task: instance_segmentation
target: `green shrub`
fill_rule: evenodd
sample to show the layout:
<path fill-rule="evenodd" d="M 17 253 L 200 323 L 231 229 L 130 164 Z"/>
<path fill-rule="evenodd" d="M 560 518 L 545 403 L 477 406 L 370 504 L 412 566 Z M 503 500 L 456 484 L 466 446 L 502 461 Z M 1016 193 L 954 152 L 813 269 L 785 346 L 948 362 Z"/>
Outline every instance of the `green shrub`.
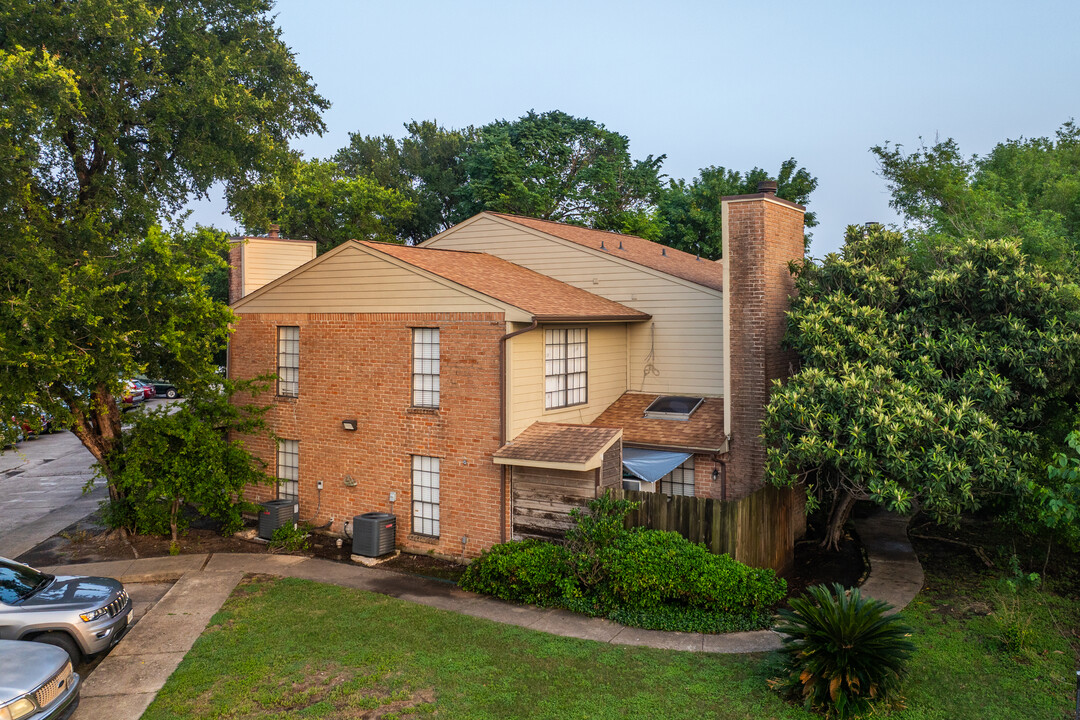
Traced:
<path fill-rule="evenodd" d="M 561 605 L 578 594 L 577 586 L 567 562 L 567 551 L 560 546 L 535 540 L 528 540 L 521 542 L 510 542 L 493 546 L 470 564 L 458 584 L 464 589 L 511 601 L 544 606 Z"/>
<path fill-rule="evenodd" d="M 702 545 L 691 543 L 676 533 L 642 529 L 626 529 L 624 517 L 636 504 L 605 495 L 589 503 L 588 511 L 574 511 L 575 526 L 567 534 L 566 547 L 534 540 L 496 545 L 470 564 L 460 582 L 462 588 L 510 601 L 558 607 L 639 627 L 692 632 L 723 632 L 767 627 L 769 619 L 768 609 L 784 598 L 787 584 L 770 569 L 749 568 L 726 555 L 714 556 Z"/>
<path fill-rule="evenodd" d="M 272 550 L 280 550 L 286 552 L 299 552 L 306 551 L 309 547 L 308 539 L 310 528 L 303 523 L 295 525 L 291 524 L 282 525 L 275 529 L 269 542 L 268 547 Z"/>
<path fill-rule="evenodd" d="M 621 608 L 649 609 L 667 605 L 674 605 L 733 613 L 757 612 L 776 604 L 786 595 L 786 581 L 776 578 L 774 570 L 749 567 L 734 560 L 729 555 L 714 555 L 702 545 L 690 542 L 677 533 L 653 530 L 637 529 L 620 534 L 601 554 L 607 573 L 608 586 L 613 606 Z"/>
<path fill-rule="evenodd" d="M 823 585 L 807 588 L 807 595 L 790 600 L 791 610 L 780 610 L 783 623 L 774 629 L 786 636 L 780 651 L 784 675 L 770 683 L 785 693 L 802 700 L 807 707 L 844 718 L 869 710 L 871 701 L 885 700 L 898 690 L 914 647 L 908 638 L 911 632 L 898 615 L 885 615 L 891 606 L 877 600 L 862 598 L 859 589 L 845 590 L 840 584 L 834 584 L 831 590 Z"/>

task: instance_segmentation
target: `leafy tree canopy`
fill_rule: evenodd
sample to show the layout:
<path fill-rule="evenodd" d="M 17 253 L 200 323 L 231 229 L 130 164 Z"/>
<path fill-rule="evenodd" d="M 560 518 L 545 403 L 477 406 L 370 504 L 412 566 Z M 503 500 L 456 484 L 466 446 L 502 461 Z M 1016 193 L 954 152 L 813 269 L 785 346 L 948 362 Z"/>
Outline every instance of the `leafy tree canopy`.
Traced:
<path fill-rule="evenodd" d="M 20 414 L 23 402 L 36 402 L 71 425 L 111 478 L 113 452 L 123 444 L 116 397 L 121 377 L 139 370 L 169 377 L 190 392 L 213 381 L 212 351 L 225 339 L 230 312 L 208 296 L 202 278 L 220 260 L 225 238 L 206 230 L 165 233 L 157 223 L 218 180 L 233 192 L 283 164 L 291 137 L 322 129 L 319 112 L 327 106 L 280 37 L 265 0 L 168 0 L 151 5 L 139 0 L 88 0 L 67 4 L 12 0 L 0 6 L 0 161 L 0 278 L 9 299 L 0 306 L 0 413 Z"/>
<path fill-rule="evenodd" d="M 413 205 L 412 213 L 397 219 L 395 229 L 399 241 L 416 244 L 449 228 L 455 221 L 455 209 L 466 181 L 463 158 L 468 147 L 477 138 L 477 131 L 471 127 L 460 130 L 447 129 L 438 125 L 437 121 L 414 121 L 404 125 L 408 134 L 401 141 L 389 136 L 362 136 L 357 133 L 350 134 L 350 143 L 333 157 L 343 177 L 370 177 L 383 187 L 396 191 Z"/>
<path fill-rule="evenodd" d="M 1080 290 L 1027 260 L 1016 240 L 971 240 L 933 248 L 932 264 L 913 263 L 914 252 L 900 234 L 876 228 L 850 228 L 842 255 L 829 255 L 821 265 L 806 263 L 797 273 L 798 293 L 789 315 L 789 341 L 802 357 L 802 368 L 789 382 L 775 386 L 763 426 L 768 452 L 766 475 L 777 485 L 805 480 L 831 511 L 827 543 L 835 545 L 855 499 L 869 499 L 905 512 L 916 500 L 941 522 L 955 519 L 960 512 L 977 508 L 992 494 L 1016 496 L 1029 480 L 1038 480 L 1049 450 L 1073 424 L 1080 397 Z"/>
<path fill-rule="evenodd" d="M 660 167 L 666 156 L 648 156 L 643 160 L 633 160 L 629 155 L 629 139 L 588 118 L 576 118 L 560 111 L 531 112 L 515 121 L 500 120 L 482 127 L 477 141 L 469 147 L 464 159 L 467 180 L 460 205 L 456 208 L 455 219 L 461 220 L 484 210 L 510 213 L 607 230 L 621 231 L 628 226 L 638 226 L 640 215 L 647 214 L 661 188 Z"/>
<path fill-rule="evenodd" d="M 1023 251 L 1038 262 L 1058 272 L 1075 277 L 1080 266 L 1080 128 L 1072 121 L 1064 123 L 1053 138 L 1010 140 L 1000 143 L 984 156 L 963 157 L 956 140 L 950 139 L 906 153 L 902 146 L 888 143 L 872 148 L 892 194 L 891 205 L 905 216 L 926 244 L 933 245 L 958 239 L 1021 238 Z"/>
<path fill-rule="evenodd" d="M 657 204 L 657 222 L 659 226 L 659 241 L 669 246 L 714 260 L 722 257 L 721 229 L 722 225 L 721 198 L 725 196 L 756 193 L 759 182 L 772 179 L 765 170 L 757 167 L 745 173 L 716 166 L 702 168 L 694 181 L 674 180 L 659 193 Z M 804 168 L 798 167 L 796 160 L 792 158 L 783 162 L 775 177 L 778 184 L 777 196 L 805 206 L 819 181 Z M 806 212 L 804 221 L 807 228 L 813 228 L 818 224 L 814 212 Z M 807 234 L 807 246 L 811 236 Z"/>
<path fill-rule="evenodd" d="M 272 222 L 280 225 L 283 236 L 317 241 L 318 252 L 324 252 L 350 239 L 401 242 L 396 230 L 410 223 L 415 204 L 397 190 L 382 186 L 371 176 L 354 177 L 343 174 L 335 163 L 321 160 L 298 161 L 287 170 L 258 185 L 247 186 L 233 196 L 233 211 L 252 234 L 262 234 Z"/>

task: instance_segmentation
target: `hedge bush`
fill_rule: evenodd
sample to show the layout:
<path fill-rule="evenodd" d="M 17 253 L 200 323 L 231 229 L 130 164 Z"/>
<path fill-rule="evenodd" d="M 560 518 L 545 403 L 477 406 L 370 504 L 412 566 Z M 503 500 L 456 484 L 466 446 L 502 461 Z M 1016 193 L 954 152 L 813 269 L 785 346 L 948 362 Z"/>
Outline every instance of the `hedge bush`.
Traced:
<path fill-rule="evenodd" d="M 575 515 L 577 525 L 569 532 L 567 546 L 533 540 L 496 545 L 470 564 L 460 582 L 462 588 L 511 601 L 564 608 L 594 616 L 603 616 L 624 624 L 653 629 L 707 632 L 723 632 L 761 628 L 769 625 L 770 608 L 784 598 L 787 584 L 770 569 L 751 568 L 725 555 L 717 555 L 673 532 L 624 527 L 623 518 L 634 504 L 604 496 L 589 503 L 589 512 Z"/>

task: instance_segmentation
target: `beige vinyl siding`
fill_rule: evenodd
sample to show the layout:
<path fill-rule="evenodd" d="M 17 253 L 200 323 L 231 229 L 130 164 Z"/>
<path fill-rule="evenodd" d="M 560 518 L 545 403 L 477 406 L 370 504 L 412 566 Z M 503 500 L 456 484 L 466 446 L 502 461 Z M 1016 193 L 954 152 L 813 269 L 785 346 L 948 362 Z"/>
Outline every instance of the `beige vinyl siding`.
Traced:
<path fill-rule="evenodd" d="M 252 238 L 248 238 L 243 249 L 244 264 L 243 291 L 245 295 L 253 292 L 311 260 L 316 257 L 316 246 L 314 242 L 298 242 Z"/>
<path fill-rule="evenodd" d="M 536 421 L 577 423 L 586 424 L 593 420 L 626 390 L 626 324 L 619 323 L 586 325 L 541 325 L 536 329 L 508 340 L 508 439 L 512 439 Z M 585 404 L 545 411 L 545 366 L 544 331 L 546 327 L 588 327 L 588 400 Z"/>
<path fill-rule="evenodd" d="M 628 344 L 629 358 L 628 389 L 645 392 L 672 394 L 688 393 L 719 396 L 723 394 L 722 339 L 723 320 L 721 292 L 618 260 L 618 249 L 612 250 L 610 258 L 587 249 L 482 216 L 471 223 L 451 229 L 428 243 L 429 247 L 487 252 L 585 290 L 651 314 L 652 322 L 629 324 Z"/>
<path fill-rule="evenodd" d="M 504 306 L 485 301 L 447 284 L 443 284 L 420 273 L 398 265 L 375 254 L 349 247 L 300 272 L 274 287 L 269 288 L 257 297 L 248 299 L 237 311 L 243 313 L 322 313 L 345 312 L 370 313 L 478 312 L 502 311 Z"/>

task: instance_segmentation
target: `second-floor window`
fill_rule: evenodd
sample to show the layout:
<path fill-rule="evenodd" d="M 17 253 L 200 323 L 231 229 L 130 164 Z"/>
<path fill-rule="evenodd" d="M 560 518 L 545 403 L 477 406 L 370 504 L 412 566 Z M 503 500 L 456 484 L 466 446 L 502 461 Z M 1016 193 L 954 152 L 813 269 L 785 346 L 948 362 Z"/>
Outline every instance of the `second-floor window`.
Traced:
<path fill-rule="evenodd" d="M 299 391 L 299 326 L 282 326 L 278 329 L 278 350 L 277 373 L 278 377 L 277 392 L 278 396 L 298 397 Z"/>
<path fill-rule="evenodd" d="M 440 403 L 440 340 L 438 328 L 413 328 L 413 394 L 412 403 L 413 407 L 438 408 Z"/>
<path fill-rule="evenodd" d="M 545 409 L 553 409 L 587 403 L 587 328 L 570 328 L 568 329 L 545 329 Z"/>

